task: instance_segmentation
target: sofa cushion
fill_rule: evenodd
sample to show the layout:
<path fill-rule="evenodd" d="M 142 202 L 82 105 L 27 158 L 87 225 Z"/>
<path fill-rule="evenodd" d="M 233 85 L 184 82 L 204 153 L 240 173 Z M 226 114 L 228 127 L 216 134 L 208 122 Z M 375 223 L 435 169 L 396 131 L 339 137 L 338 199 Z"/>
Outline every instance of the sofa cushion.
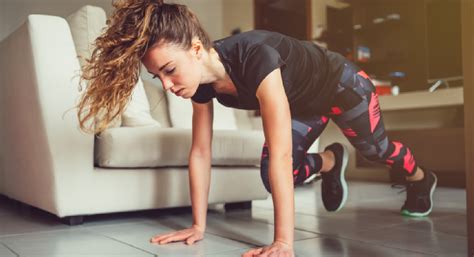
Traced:
<path fill-rule="evenodd" d="M 169 118 L 167 98 L 165 92 L 163 91 L 161 83 L 156 82 L 160 80 L 155 80 L 151 81 L 145 77 L 143 80 L 144 87 L 150 106 L 151 117 L 156 120 L 164 127 L 171 127 L 170 119 Z"/>
<path fill-rule="evenodd" d="M 141 79 L 139 79 L 132 93 L 130 101 L 126 107 L 122 115 L 122 126 L 126 127 L 147 126 L 153 125 L 158 126 L 162 126 L 159 122 L 153 119 L 150 112 L 150 107 L 148 99 L 145 90 L 144 85 Z"/>
<path fill-rule="evenodd" d="M 86 59 L 90 58 L 94 48 L 93 44 L 96 38 L 101 35 L 106 25 L 106 13 L 102 8 L 94 6 L 87 5 L 82 7 L 77 11 L 66 18 L 69 24 L 78 57 L 82 68 L 86 63 Z M 121 117 L 121 121 L 115 119 L 109 127 L 128 126 L 132 127 L 136 126 L 159 125 L 159 123 L 151 117 L 150 108 L 147 97 L 145 93 L 141 79 L 139 79 L 132 94 L 131 99 L 124 111 Z"/>
<path fill-rule="evenodd" d="M 166 91 L 169 107 L 169 111 L 170 119 L 172 127 L 179 128 L 185 128 L 189 129 L 192 128 L 192 115 L 193 111 L 191 99 L 184 99 L 175 95 L 169 91 Z M 213 129 L 233 130 L 237 130 L 237 125 L 233 109 L 226 107 L 222 105 L 215 99 L 213 99 L 214 113 Z"/>
<path fill-rule="evenodd" d="M 130 128 L 124 127 L 108 129 L 99 136 L 96 137 L 95 148 L 95 164 L 100 167 L 119 168 L 159 167 L 172 166 L 187 166 L 188 162 L 188 157 L 191 144 L 191 129 L 167 128 L 161 128 L 156 126 Z M 261 152 L 264 140 L 263 132 L 255 130 L 242 131 L 232 130 L 215 130 L 213 134 L 212 151 L 212 165 L 223 165 L 254 166 L 260 164 Z"/>

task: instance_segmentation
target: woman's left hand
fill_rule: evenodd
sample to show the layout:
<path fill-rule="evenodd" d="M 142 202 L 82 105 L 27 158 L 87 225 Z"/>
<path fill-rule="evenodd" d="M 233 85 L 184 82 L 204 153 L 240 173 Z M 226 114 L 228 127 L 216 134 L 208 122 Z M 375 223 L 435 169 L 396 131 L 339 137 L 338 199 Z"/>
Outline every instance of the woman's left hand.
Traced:
<path fill-rule="evenodd" d="M 261 248 L 251 249 L 253 250 L 248 251 L 241 256 L 244 257 L 252 257 L 256 256 L 261 257 L 266 257 L 270 256 L 274 257 L 294 257 L 294 253 L 293 248 L 289 245 L 285 243 L 277 241 L 276 241 L 271 244 L 271 245 Z"/>

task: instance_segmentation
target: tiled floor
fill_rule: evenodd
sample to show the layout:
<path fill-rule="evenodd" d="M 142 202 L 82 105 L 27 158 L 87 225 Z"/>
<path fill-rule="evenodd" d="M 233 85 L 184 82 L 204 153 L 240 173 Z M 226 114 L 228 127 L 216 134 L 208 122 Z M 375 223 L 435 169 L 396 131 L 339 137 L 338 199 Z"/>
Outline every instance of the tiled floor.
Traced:
<path fill-rule="evenodd" d="M 139 212 L 89 216 L 85 218 L 85 225 L 71 227 L 61 224 L 54 216 L 38 210 L 23 208 L 11 200 L 0 197 L 0 257 L 106 257 L 171 256 L 239 256 L 250 248 L 270 243 L 273 236 L 273 215 L 271 198 L 261 201 L 254 201 L 252 210 L 224 212 L 220 206 L 210 209 L 208 216 L 208 226 L 204 240 L 192 246 L 176 243 L 158 246 L 148 243 L 152 235 L 183 228 L 191 224 L 192 218 L 189 209 Z M 376 257 L 387 256 L 445 256 L 450 257 L 467 256 L 465 189 L 440 188 L 435 192 L 436 206 L 430 218 L 408 218 L 400 216 L 398 212 L 405 195 L 385 184 L 358 182 L 349 183 L 350 194 L 346 206 L 339 213 L 328 213 L 323 208 L 320 199 L 320 182 L 296 188 L 295 245 L 296 256 L 372 256 Z"/>

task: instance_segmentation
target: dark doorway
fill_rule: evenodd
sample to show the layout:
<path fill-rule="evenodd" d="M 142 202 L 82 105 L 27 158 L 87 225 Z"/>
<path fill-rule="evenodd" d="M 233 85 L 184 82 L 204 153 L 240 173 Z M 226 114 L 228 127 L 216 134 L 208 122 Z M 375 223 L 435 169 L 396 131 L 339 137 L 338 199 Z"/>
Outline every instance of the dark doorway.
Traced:
<path fill-rule="evenodd" d="M 311 40 L 311 0 L 254 0 L 255 20 L 255 28 L 258 29 L 268 30 L 277 32 L 303 40 Z"/>

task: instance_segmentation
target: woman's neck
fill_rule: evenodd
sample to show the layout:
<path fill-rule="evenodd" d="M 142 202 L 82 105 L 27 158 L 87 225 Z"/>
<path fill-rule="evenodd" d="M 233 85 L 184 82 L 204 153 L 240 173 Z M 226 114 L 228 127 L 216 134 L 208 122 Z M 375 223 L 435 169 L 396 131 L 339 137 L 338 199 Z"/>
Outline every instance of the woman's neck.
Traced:
<path fill-rule="evenodd" d="M 221 60 L 217 52 L 212 48 L 209 52 L 209 62 L 208 66 L 211 76 L 209 77 L 211 81 L 209 82 L 214 88 L 217 93 L 234 95 L 237 96 L 237 91 L 235 86 L 226 71 L 224 65 Z"/>

